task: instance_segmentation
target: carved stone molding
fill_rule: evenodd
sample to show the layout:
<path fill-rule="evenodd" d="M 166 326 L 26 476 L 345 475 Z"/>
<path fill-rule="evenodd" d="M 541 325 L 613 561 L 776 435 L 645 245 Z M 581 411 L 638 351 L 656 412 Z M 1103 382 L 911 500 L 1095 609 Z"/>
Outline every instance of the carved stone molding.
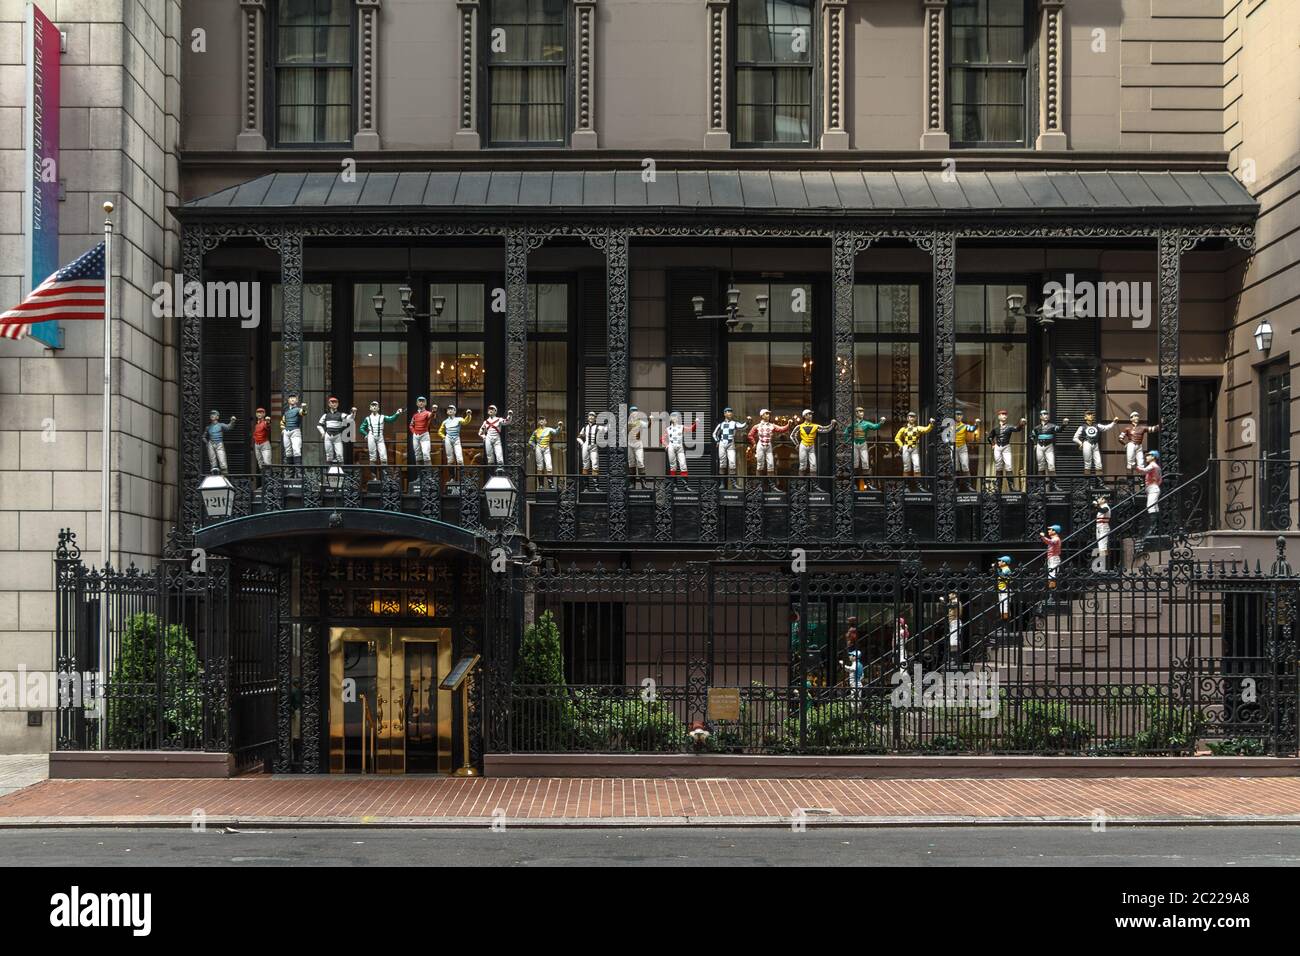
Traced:
<path fill-rule="evenodd" d="M 239 150 L 265 150 L 267 145 L 263 127 L 263 80 L 262 51 L 265 33 L 265 0 L 239 0 L 243 15 L 243 35 L 244 51 L 242 77 L 242 91 L 243 97 L 241 130 L 237 136 L 235 148 Z"/>
<path fill-rule="evenodd" d="M 597 0 L 574 0 L 574 107 L 575 127 L 571 136 L 571 147 L 577 149 L 595 149 L 598 145 L 598 137 L 595 125 L 596 15 Z"/>
<path fill-rule="evenodd" d="M 821 138 L 821 149 L 848 149 L 850 144 L 847 116 L 846 66 L 847 52 L 847 0 L 822 0 L 823 20 L 822 28 L 823 44 L 823 131 Z"/>
<path fill-rule="evenodd" d="M 704 149 L 730 149 L 731 137 L 728 124 L 728 74 L 729 70 L 728 19 L 731 0 L 706 0 L 708 23 L 709 91 L 708 113 L 709 121 L 704 143 Z"/>
<path fill-rule="evenodd" d="M 947 128 L 946 77 L 946 25 L 948 0 L 924 0 L 924 69 L 923 80 L 924 88 L 925 122 L 919 148 L 927 150 L 947 150 L 951 144 Z"/>
<path fill-rule="evenodd" d="M 1065 150 L 1069 145 L 1064 126 L 1063 109 L 1064 96 L 1063 86 L 1065 81 L 1064 60 L 1066 43 L 1063 26 L 1064 0 L 1038 0 L 1040 15 L 1039 46 L 1040 55 L 1039 112 L 1039 134 L 1035 143 L 1038 150 Z"/>
<path fill-rule="evenodd" d="M 358 128 L 354 136 L 353 147 L 359 150 L 378 150 L 381 144 L 377 126 L 378 97 L 377 82 L 377 61 L 379 53 L 378 27 L 380 0 L 355 0 L 358 11 L 358 56 L 359 72 L 357 85 L 358 103 Z"/>
<path fill-rule="evenodd" d="M 475 150 L 480 149 L 481 141 L 478 129 L 478 48 L 477 37 L 480 8 L 480 0 L 457 0 L 459 19 L 459 68 L 460 76 L 459 127 L 453 138 L 453 148 Z"/>

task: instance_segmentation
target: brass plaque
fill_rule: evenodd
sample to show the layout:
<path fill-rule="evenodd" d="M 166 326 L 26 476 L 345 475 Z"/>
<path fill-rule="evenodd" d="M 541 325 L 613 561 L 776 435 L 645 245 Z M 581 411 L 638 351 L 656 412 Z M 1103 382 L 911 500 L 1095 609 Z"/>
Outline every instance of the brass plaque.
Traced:
<path fill-rule="evenodd" d="M 740 717 L 740 687 L 709 687 L 707 701 L 707 713 L 709 721 L 738 721 Z"/>

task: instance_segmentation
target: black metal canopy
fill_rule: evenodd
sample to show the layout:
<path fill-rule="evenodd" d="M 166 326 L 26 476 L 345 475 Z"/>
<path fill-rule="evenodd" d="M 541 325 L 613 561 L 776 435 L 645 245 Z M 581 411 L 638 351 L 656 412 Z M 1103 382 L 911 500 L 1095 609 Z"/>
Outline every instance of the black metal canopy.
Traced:
<path fill-rule="evenodd" d="M 767 170 L 660 170 L 647 182 L 640 170 L 557 170 L 383 171 L 375 173 L 275 172 L 191 201 L 177 211 L 186 220 L 254 215 L 310 214 L 315 211 L 386 214 L 407 213 L 512 216 L 618 213 L 637 218 L 670 215 L 761 215 L 767 217 L 913 217 L 930 219 L 1023 218 L 1027 216 L 1137 218 L 1150 215 L 1218 222 L 1253 221 L 1259 206 L 1245 188 L 1227 171 L 1103 171 L 989 170 L 985 171 Z"/>

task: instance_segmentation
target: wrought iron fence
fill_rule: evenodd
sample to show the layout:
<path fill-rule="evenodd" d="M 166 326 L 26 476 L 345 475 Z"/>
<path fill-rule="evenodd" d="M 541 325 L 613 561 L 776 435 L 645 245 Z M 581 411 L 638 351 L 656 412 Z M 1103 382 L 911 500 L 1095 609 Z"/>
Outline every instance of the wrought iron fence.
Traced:
<path fill-rule="evenodd" d="M 874 562 L 865 554 L 795 570 L 789 564 L 720 562 L 613 569 L 542 566 L 523 579 L 524 630 L 504 666 L 505 720 L 493 747 L 516 752 L 947 753 L 1070 754 L 1189 754 L 1206 745 L 1229 753 L 1296 753 L 1297 656 L 1294 623 L 1300 582 L 1281 554 L 1271 569 L 1194 562 L 1187 550 L 1177 550 L 1165 565 L 1099 571 L 1085 553 L 1053 570 L 1029 561 L 1004 592 L 987 564 L 924 567 L 914 553 Z"/>
<path fill-rule="evenodd" d="M 266 760 L 274 748 L 275 579 L 259 569 L 196 553 L 172 554 L 150 571 L 88 568 L 82 561 L 73 532 L 62 531 L 56 555 L 57 593 L 55 624 L 56 662 L 61 688 L 55 744 L 58 750 L 201 750 L 232 753 L 241 766 Z M 95 687 L 104 650 L 102 695 Z"/>

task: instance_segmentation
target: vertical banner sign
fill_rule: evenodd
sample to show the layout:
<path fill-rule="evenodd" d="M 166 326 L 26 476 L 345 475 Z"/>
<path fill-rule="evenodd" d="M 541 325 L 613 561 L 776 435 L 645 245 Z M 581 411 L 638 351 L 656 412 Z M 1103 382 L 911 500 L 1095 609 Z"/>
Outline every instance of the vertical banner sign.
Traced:
<path fill-rule="evenodd" d="M 59 177 L 58 173 L 60 105 L 60 32 L 34 3 L 29 2 L 27 8 L 27 33 L 26 170 L 26 206 L 24 218 L 29 233 L 24 296 L 59 269 Z M 30 336 L 51 348 L 62 348 L 61 328 L 56 320 L 32 324 Z"/>

